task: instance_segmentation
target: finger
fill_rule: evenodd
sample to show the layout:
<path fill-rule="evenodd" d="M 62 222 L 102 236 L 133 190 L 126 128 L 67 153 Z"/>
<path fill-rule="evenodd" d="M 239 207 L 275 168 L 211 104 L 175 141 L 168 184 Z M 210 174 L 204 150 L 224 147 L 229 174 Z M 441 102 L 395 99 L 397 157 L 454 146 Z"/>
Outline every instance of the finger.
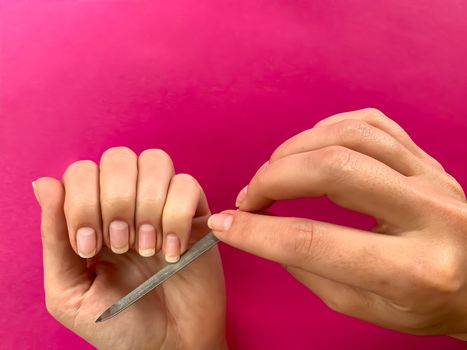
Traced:
<path fill-rule="evenodd" d="M 187 174 L 177 174 L 172 178 L 163 212 L 163 237 L 164 235 L 163 249 L 166 261 L 171 262 L 176 262 L 182 253 L 187 249 L 190 237 L 193 219 L 194 217 L 208 215 L 209 211 L 205 195 L 197 181 L 191 176 Z"/>
<path fill-rule="evenodd" d="M 78 283 L 87 284 L 91 282 L 86 269 L 86 261 L 75 254 L 70 244 L 64 212 L 64 189 L 60 181 L 53 178 L 44 177 L 39 179 L 34 182 L 38 200 L 42 210 L 41 227 L 41 232 L 43 251 L 44 275 L 44 279 L 46 295 L 49 300 L 61 292 L 69 288 L 75 287 Z"/>
<path fill-rule="evenodd" d="M 340 146 L 332 146 L 312 151 L 291 155 L 273 162 L 266 166 L 253 177 L 243 198 L 240 202 L 240 209 L 246 211 L 257 211 L 265 208 L 273 202 L 271 201 L 307 197 L 316 197 L 325 195 L 340 206 L 367 214 L 384 221 L 408 229 L 417 227 L 422 224 L 423 218 L 420 212 L 426 205 L 426 200 L 413 186 L 409 186 L 407 178 L 379 161 L 362 154 Z"/>
<path fill-rule="evenodd" d="M 125 253 L 134 242 L 135 231 L 134 224 L 134 218 L 136 194 L 137 176 L 137 155 L 127 147 L 117 147 L 106 150 L 101 158 L 100 165 L 100 199 L 103 225 L 104 239 L 107 246 L 111 248 L 113 252 L 118 254 Z"/>
<path fill-rule="evenodd" d="M 366 108 L 364 109 L 337 114 L 324 119 L 317 123 L 314 127 L 320 127 L 336 123 L 337 122 L 348 119 L 355 119 L 364 121 L 369 124 L 384 131 L 395 138 L 397 140 L 415 155 L 434 166 L 442 170 L 444 169 L 439 162 L 425 152 L 419 147 L 415 143 L 404 129 L 394 121 L 375 108 Z"/>
<path fill-rule="evenodd" d="M 444 169 L 438 161 L 425 152 L 414 143 L 406 132 L 396 123 L 377 110 L 371 108 L 357 111 L 338 114 L 325 119 L 318 123 L 314 128 L 304 132 L 304 136 L 309 133 L 307 142 L 315 143 L 311 136 L 315 136 L 321 130 L 333 126 L 342 125 L 342 129 L 337 128 L 337 134 L 342 134 L 349 133 L 364 143 L 362 148 L 374 148 L 370 154 L 361 148 L 355 149 L 352 145 L 342 144 L 342 145 L 373 157 L 404 174 L 409 176 L 422 175 L 420 180 L 438 188 L 443 192 L 447 192 L 454 195 L 456 198 L 465 199 L 465 195 L 462 188 L 455 179 L 444 171 Z M 395 147 L 388 149 L 375 144 L 378 139 L 375 132 L 369 129 L 366 125 L 369 125 L 374 128 L 391 136 L 403 146 L 403 149 L 399 150 Z M 286 141 L 278 150 L 281 155 L 287 150 L 280 150 L 282 146 L 289 148 L 293 144 L 294 150 L 301 145 L 293 141 L 294 137 L 289 141 Z M 408 153 L 415 155 L 412 158 Z M 359 121 L 362 125 L 358 125 Z"/>
<path fill-rule="evenodd" d="M 325 278 L 351 286 L 364 289 L 388 297 L 394 297 L 393 292 L 412 283 L 410 274 L 407 270 L 407 266 L 411 266 L 413 247 L 408 250 L 403 238 L 396 236 L 375 234 L 355 229 L 307 219 L 274 217 L 237 211 L 228 211 L 221 214 L 214 214 L 209 220 L 208 225 L 219 239 L 232 246 L 264 258 L 272 260 L 291 267 L 298 267 Z M 386 288 L 390 284 L 392 288 Z"/>
<path fill-rule="evenodd" d="M 100 251 L 102 244 L 101 213 L 99 199 L 99 171 L 97 165 L 91 161 L 86 160 L 76 162 L 69 166 L 65 172 L 63 177 L 63 181 L 65 188 L 65 199 L 64 208 L 66 220 L 70 237 L 70 242 L 75 252 L 84 258 L 89 258 L 94 256 Z"/>
<path fill-rule="evenodd" d="M 152 256 L 161 249 L 162 243 L 162 214 L 171 178 L 174 176 L 174 167 L 171 159 L 164 151 L 157 149 L 149 149 L 141 153 L 138 159 L 138 177 L 136 207 L 137 248 L 141 256 Z"/>
<path fill-rule="evenodd" d="M 346 119 L 338 122 L 307 130 L 291 138 L 278 147 L 273 153 L 270 159 L 271 162 L 292 154 L 306 152 L 330 146 L 337 145 L 342 146 L 376 159 L 404 175 L 409 176 L 418 174 L 422 172 L 424 168 L 424 163 L 404 146 L 395 138 L 384 131 L 369 124 L 362 120 L 352 119 Z"/>

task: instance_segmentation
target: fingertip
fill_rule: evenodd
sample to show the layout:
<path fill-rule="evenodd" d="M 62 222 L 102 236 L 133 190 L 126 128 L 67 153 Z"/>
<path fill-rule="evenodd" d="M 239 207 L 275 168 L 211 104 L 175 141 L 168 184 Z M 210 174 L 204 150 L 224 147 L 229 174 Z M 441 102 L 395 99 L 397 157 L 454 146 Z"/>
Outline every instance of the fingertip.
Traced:
<path fill-rule="evenodd" d="M 138 251 L 141 256 L 145 257 L 149 257 L 155 255 L 156 247 L 156 231 L 153 225 L 149 224 L 142 224 L 139 229 L 138 236 Z"/>
<path fill-rule="evenodd" d="M 97 233 L 93 228 L 89 227 L 82 227 L 77 230 L 76 235 L 77 249 L 78 255 L 84 258 L 90 258 L 95 256 L 97 252 Z"/>
<path fill-rule="evenodd" d="M 229 230 L 232 225 L 234 217 L 236 211 L 232 210 L 228 210 L 223 212 L 214 214 L 209 217 L 207 224 L 210 229 L 214 231 L 221 232 L 225 232 Z"/>
<path fill-rule="evenodd" d="M 177 262 L 180 258 L 181 250 L 181 243 L 179 238 L 175 234 L 171 233 L 170 233 L 166 235 L 165 240 L 165 260 L 169 263 L 173 263 Z"/>
<path fill-rule="evenodd" d="M 129 227 L 128 223 L 122 220 L 115 220 L 110 223 L 109 227 L 109 231 L 110 247 L 113 253 L 118 254 L 122 254 L 126 253 L 129 249 Z"/>
<path fill-rule="evenodd" d="M 238 209 L 242 203 L 243 203 L 246 198 L 248 189 L 248 185 L 247 185 L 241 189 L 236 198 L 236 199 L 235 205 Z"/>
<path fill-rule="evenodd" d="M 40 199 L 38 195 L 37 188 L 35 182 L 36 181 L 32 181 L 32 186 L 34 195 L 38 203 L 40 204 Z"/>
<path fill-rule="evenodd" d="M 38 201 L 42 208 L 45 209 L 49 208 L 53 209 L 58 206 L 62 207 L 63 202 L 64 198 L 64 192 L 62 183 L 58 180 L 54 178 L 50 177 L 41 177 L 33 182 L 33 189 L 38 199 Z"/>

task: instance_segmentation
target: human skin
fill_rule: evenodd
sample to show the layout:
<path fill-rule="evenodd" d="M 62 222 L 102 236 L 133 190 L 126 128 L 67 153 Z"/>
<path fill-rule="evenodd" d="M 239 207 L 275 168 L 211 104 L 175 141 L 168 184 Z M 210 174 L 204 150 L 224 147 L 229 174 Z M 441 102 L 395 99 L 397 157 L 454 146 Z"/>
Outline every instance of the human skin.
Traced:
<path fill-rule="evenodd" d="M 175 174 L 171 159 L 164 151 L 152 149 L 144 151 L 139 157 L 127 147 L 116 147 L 108 150 L 103 154 L 99 166 L 91 161 L 78 161 L 68 167 L 62 180 L 44 177 L 33 182 L 33 187 L 42 211 L 41 229 L 43 246 L 44 280 L 47 309 L 58 321 L 99 349 L 225 349 L 225 296 L 223 272 L 217 248 L 213 248 L 121 314 L 105 322 L 94 323 L 98 316 L 114 303 L 156 272 L 165 264 L 164 259 L 173 262 L 192 244 L 208 231 L 206 223 L 210 213 L 204 192 L 196 180 L 188 174 Z"/>
<path fill-rule="evenodd" d="M 370 108 L 336 115 L 326 118 L 313 127 L 287 140 L 273 152 L 268 162 L 261 167 L 237 197 L 238 211 L 229 210 L 213 215 L 208 223 L 218 238 L 228 244 L 251 253 L 280 263 L 296 278 L 318 296 L 333 310 L 392 329 L 418 335 L 451 335 L 467 341 L 467 202 L 461 186 L 448 174 L 438 162 L 418 147 L 401 127 L 378 110 Z M 370 232 L 308 219 L 270 216 L 260 213 L 276 201 L 297 198 L 326 196 L 340 206 L 370 215 L 377 220 L 377 224 Z"/>

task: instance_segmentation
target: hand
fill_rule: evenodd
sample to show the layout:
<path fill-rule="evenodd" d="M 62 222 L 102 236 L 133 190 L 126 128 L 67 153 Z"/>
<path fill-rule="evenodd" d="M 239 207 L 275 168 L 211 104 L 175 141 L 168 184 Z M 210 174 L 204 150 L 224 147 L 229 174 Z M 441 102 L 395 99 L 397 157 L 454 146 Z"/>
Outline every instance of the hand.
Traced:
<path fill-rule="evenodd" d="M 99 167 L 93 161 L 79 161 L 68 167 L 61 182 L 52 178 L 41 178 L 33 183 L 37 197 L 42 209 L 42 232 L 46 304 L 49 311 L 58 321 L 100 349 L 217 349 L 224 346 L 225 293 L 222 269 L 217 248 L 212 249 L 118 316 L 102 323 L 95 323 L 96 318 L 114 303 L 160 269 L 164 264 L 161 254 L 157 254 L 161 248 L 167 260 L 174 261 L 194 242 L 207 232 L 206 222 L 210 213 L 203 190 L 194 178 L 185 174 L 175 175 L 171 159 L 161 150 L 146 150 L 138 158 L 128 147 L 111 148 L 103 154 Z"/>
<path fill-rule="evenodd" d="M 467 206 L 462 188 L 442 167 L 439 163 L 415 145 L 405 131 L 393 121 L 374 108 L 336 115 L 319 122 L 316 126 L 289 139 L 275 150 L 268 163 L 262 166 L 236 198 L 240 211 L 228 211 L 212 216 L 208 222 L 217 237 L 226 243 L 252 253 L 281 263 L 293 275 L 317 295 L 332 309 L 386 327 L 414 334 L 454 334 L 467 338 Z M 317 197 L 324 195 L 340 206 L 368 214 L 377 219 L 378 224 L 371 232 L 300 218 L 284 218 L 248 213 L 260 211 L 270 206 L 274 201 L 302 197 Z"/>

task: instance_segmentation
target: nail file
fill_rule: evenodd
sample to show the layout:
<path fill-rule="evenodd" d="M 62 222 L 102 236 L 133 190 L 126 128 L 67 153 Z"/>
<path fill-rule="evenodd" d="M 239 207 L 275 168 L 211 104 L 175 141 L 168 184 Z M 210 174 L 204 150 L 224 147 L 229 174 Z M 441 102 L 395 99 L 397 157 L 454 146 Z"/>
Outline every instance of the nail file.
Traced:
<path fill-rule="evenodd" d="M 130 306 L 152 290 L 161 284 L 200 256 L 205 252 L 218 243 L 220 241 L 212 234 L 214 233 L 210 232 L 197 242 L 187 251 L 181 256 L 179 261 L 175 263 L 167 265 L 128 294 L 122 298 L 105 311 L 95 322 L 98 323 L 110 319 Z"/>

